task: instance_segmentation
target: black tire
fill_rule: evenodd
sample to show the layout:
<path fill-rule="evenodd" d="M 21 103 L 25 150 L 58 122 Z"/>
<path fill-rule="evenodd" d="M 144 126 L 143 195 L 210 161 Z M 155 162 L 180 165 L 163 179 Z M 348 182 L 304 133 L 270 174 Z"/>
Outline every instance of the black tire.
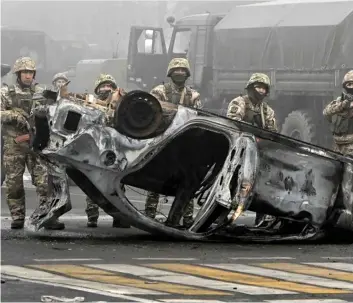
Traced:
<path fill-rule="evenodd" d="M 281 129 L 281 134 L 309 143 L 313 144 L 317 144 L 316 129 L 317 126 L 315 124 L 311 114 L 307 112 L 301 110 L 297 110 L 288 114 L 283 123 Z"/>

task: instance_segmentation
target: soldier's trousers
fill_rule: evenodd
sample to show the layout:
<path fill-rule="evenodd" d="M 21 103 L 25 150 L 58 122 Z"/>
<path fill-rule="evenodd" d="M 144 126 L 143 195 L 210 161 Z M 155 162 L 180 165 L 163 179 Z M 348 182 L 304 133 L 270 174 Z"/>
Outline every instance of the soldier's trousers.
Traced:
<path fill-rule="evenodd" d="M 99 206 L 95 203 L 87 196 L 86 197 L 86 207 L 85 211 L 87 215 L 88 221 L 97 221 L 99 217 Z M 123 184 L 122 186 L 122 190 L 125 191 Z"/>
<path fill-rule="evenodd" d="M 145 215 L 151 218 L 155 218 L 158 205 L 159 201 L 159 194 L 151 192 L 148 192 L 145 207 Z M 183 215 L 183 219 L 184 223 L 190 223 L 193 219 L 194 202 L 193 199 L 187 204 L 187 206 Z"/>
<path fill-rule="evenodd" d="M 23 180 L 26 164 L 32 178 L 32 182 L 36 187 L 36 191 L 41 205 L 47 203 L 48 185 L 48 180 L 47 169 L 45 165 L 41 163 L 40 159 L 32 154 L 28 153 L 29 147 L 27 142 L 16 144 L 11 137 L 5 138 L 4 147 L 4 158 L 3 158 L 6 171 L 6 177 L 7 194 L 6 192 L 7 203 L 13 220 L 25 220 L 25 194 Z"/>
<path fill-rule="evenodd" d="M 87 196 L 86 197 L 86 207 L 85 211 L 87 215 L 88 221 L 97 221 L 99 217 L 99 206 L 95 203 Z"/>

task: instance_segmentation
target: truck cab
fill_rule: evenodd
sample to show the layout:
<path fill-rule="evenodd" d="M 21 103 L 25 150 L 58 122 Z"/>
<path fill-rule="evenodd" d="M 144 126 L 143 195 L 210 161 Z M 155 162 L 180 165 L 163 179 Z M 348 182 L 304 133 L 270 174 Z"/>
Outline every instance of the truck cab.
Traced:
<path fill-rule="evenodd" d="M 181 57 L 188 59 L 191 67 L 191 77 L 187 80 L 189 85 L 200 91 L 207 89 L 207 83 L 212 80 L 212 62 L 213 28 L 224 16 L 224 14 L 215 14 L 205 13 L 184 17 L 174 23 L 174 18 L 170 16 L 167 20 L 173 29 L 168 48 L 167 46 L 163 30 L 162 28 L 133 26 L 131 29 L 128 53 L 127 78 L 128 87 L 134 85 L 144 90 L 150 90 L 157 85 L 167 81 L 166 74 L 168 63 L 172 58 Z"/>

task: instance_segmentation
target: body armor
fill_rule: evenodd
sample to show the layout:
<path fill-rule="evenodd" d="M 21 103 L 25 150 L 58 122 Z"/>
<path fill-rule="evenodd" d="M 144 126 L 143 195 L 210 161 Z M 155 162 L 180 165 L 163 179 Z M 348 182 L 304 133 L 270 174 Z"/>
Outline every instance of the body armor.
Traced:
<path fill-rule="evenodd" d="M 17 93 L 14 85 L 10 85 L 8 89 L 9 89 L 9 94 L 11 98 L 12 102 L 12 107 L 15 107 L 24 110 L 29 116 L 33 106 L 33 96 L 35 92 L 35 85 L 38 85 L 36 84 L 30 86 L 30 88 L 26 91 L 22 91 L 21 93 Z"/>
<path fill-rule="evenodd" d="M 331 130 L 333 134 L 333 135 L 338 136 L 348 135 L 353 134 L 353 119 L 350 117 L 344 117 L 340 115 L 333 115 L 332 118 Z"/>
<path fill-rule="evenodd" d="M 247 108 L 243 121 L 251 124 L 260 128 L 266 128 L 265 118 L 267 109 L 267 105 L 265 103 L 261 103 L 257 109 L 249 108 Z M 251 101 L 247 98 L 246 97 L 247 100 L 246 101 L 251 103 Z"/>
<path fill-rule="evenodd" d="M 182 104 L 188 106 L 193 106 L 192 101 L 192 92 L 190 88 L 186 86 L 185 87 L 183 91 L 179 92 L 173 91 L 173 89 L 170 83 L 166 83 L 168 84 L 164 84 L 167 101 L 168 102 L 175 104 Z M 182 96 L 184 90 L 184 97 L 182 101 Z"/>

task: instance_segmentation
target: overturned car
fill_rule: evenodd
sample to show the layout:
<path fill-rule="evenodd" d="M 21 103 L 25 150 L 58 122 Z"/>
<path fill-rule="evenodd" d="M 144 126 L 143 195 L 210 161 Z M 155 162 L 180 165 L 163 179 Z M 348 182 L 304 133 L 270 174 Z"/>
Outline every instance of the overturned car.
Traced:
<path fill-rule="evenodd" d="M 50 169 L 51 199 L 50 209 L 37 209 L 30 218 L 30 226 L 38 230 L 51 220 L 58 217 L 71 209 L 71 203 L 67 180 L 67 175 L 94 201 L 106 212 L 114 217 L 123 218 L 136 228 L 152 233 L 180 239 L 201 240 L 227 239 L 261 241 L 321 239 L 330 232 L 343 231 L 353 238 L 353 158 L 349 157 L 241 122 L 180 105 L 160 102 L 150 94 L 142 91 L 132 91 L 121 98 L 111 114 L 100 105 L 89 101 L 80 102 L 63 96 L 46 111 L 42 108 L 35 113 L 36 132 L 32 137 L 32 147 L 48 164 Z M 124 191 L 124 184 L 161 194 L 174 197 L 166 222 L 159 222 L 146 216 L 131 204 Z M 275 220 L 265 226 L 246 226 L 237 224 L 239 216 L 247 210 L 274 216 Z M 186 206 L 191 199 L 196 199 L 201 206 L 191 227 L 185 228 L 179 224 Z M 107 127 L 108 118 L 112 121 Z"/>

